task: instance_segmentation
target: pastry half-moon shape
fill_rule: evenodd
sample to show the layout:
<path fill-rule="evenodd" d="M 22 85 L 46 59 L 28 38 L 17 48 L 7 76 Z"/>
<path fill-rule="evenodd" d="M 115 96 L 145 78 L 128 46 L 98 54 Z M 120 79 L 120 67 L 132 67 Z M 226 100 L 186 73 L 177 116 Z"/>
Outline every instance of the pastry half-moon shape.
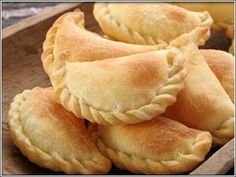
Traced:
<path fill-rule="evenodd" d="M 49 57 L 53 58 L 50 68 L 49 77 L 54 88 L 57 101 L 61 104 L 68 110 L 73 112 L 76 116 L 85 118 L 92 122 L 96 122 L 100 124 L 112 124 L 135 123 L 150 119 L 157 115 L 162 114 L 168 106 L 175 102 L 176 95 L 182 87 L 182 82 L 186 73 L 183 67 L 184 59 L 179 49 L 171 46 L 162 50 L 157 50 L 153 52 L 149 52 L 121 57 L 106 59 L 107 56 L 113 57 L 113 50 L 106 46 L 113 45 L 114 51 L 122 54 L 126 53 L 125 45 L 105 39 L 101 40 L 97 35 L 90 34 L 94 40 L 87 43 L 87 40 L 83 40 L 73 41 L 73 43 L 64 45 L 62 40 L 66 36 L 71 39 L 76 33 L 66 31 L 63 29 L 72 28 L 79 31 L 79 27 L 75 24 L 79 24 L 78 19 L 83 20 L 80 12 L 77 11 L 63 16 L 57 21 L 49 31 L 44 45 L 45 55 L 43 53 L 43 61 L 47 65 L 47 61 Z M 80 56 L 72 53 L 83 51 L 83 48 L 94 48 L 93 55 L 98 57 L 90 61 L 85 52 L 82 52 Z M 51 40 L 50 36 L 54 36 L 53 44 L 46 41 Z M 76 51 L 71 51 L 74 47 L 79 46 Z M 141 52 L 137 48 L 132 51 Z M 148 48 L 148 50 L 153 50 L 158 48 Z M 101 56 L 104 60 L 99 60 Z M 84 57 L 87 60 L 83 61 Z M 98 39 L 96 45 L 96 38 Z M 78 37 L 80 33 L 76 35 Z"/>
<path fill-rule="evenodd" d="M 111 124 L 134 123 L 150 119 L 157 115 L 162 114 L 168 106 L 175 102 L 176 95 L 182 88 L 182 84 L 186 72 L 183 68 L 183 58 L 178 50 L 173 48 L 156 52 L 152 52 L 111 59 L 89 62 L 66 62 L 58 70 L 53 68 L 51 79 L 52 84 L 56 90 L 56 96 L 64 107 L 72 112 L 79 117 L 84 117 L 92 122 L 96 122 L 100 124 Z"/>
<path fill-rule="evenodd" d="M 117 40 L 122 41 L 129 43 L 140 44 L 158 44 L 164 42 L 168 43 L 183 34 L 188 33 L 197 27 L 206 27 L 210 28 L 213 22 L 208 12 L 192 12 L 180 7 L 166 3 L 95 3 L 93 13 L 100 26 L 104 32 L 111 37 Z"/>
<path fill-rule="evenodd" d="M 207 3 L 208 2 L 188 2 L 190 3 L 182 2 L 174 2 L 176 3 L 172 3 L 172 4 L 179 6 L 188 10 L 200 12 L 203 11 L 208 11 L 211 16 L 213 19 L 214 20 L 213 29 L 223 31 L 226 35 L 228 37 L 233 40 L 234 36 L 234 3 L 232 2 L 220 2 L 216 3 L 211 2 Z M 229 51 L 232 55 L 234 51 L 234 43 L 233 41 L 231 47 L 229 50 Z"/>
<path fill-rule="evenodd" d="M 207 50 L 200 50 L 201 53 L 204 57 L 207 63 L 210 68 L 214 73 L 227 93 L 230 97 L 233 103 L 234 101 L 234 56 L 226 52 L 219 50 L 213 50 L 209 49 Z"/>
<path fill-rule="evenodd" d="M 89 61 L 100 60 L 117 57 L 126 56 L 133 54 L 141 53 L 158 50 L 165 47 L 165 43 L 157 46 L 153 46 L 135 45 L 112 41 L 104 38 L 96 34 L 86 30 L 84 27 L 84 14 L 78 9 L 73 12 L 69 12 L 64 14 L 56 20 L 56 21 L 47 33 L 45 41 L 43 45 L 43 52 L 42 57 L 43 65 L 45 70 L 49 75 L 53 61 L 60 56 L 63 52 L 70 56 L 66 58 L 71 62 L 82 62 Z"/>
<path fill-rule="evenodd" d="M 191 171 L 202 161 L 203 161 L 211 146 L 212 138 L 209 132 L 206 132 L 189 128 L 178 122 L 160 116 L 150 120 L 135 124 L 109 126 L 105 126 L 94 124 L 90 125 L 89 130 L 92 138 L 101 152 L 106 156 L 119 168 L 128 170 L 134 173 L 157 174 L 177 174 Z"/>
<path fill-rule="evenodd" d="M 223 24 L 233 25 L 234 23 L 234 3 L 232 2 L 192 2 L 187 2 L 189 3 L 183 2 L 176 2 L 171 4 L 179 6 L 188 10 L 200 12 L 204 11 L 208 11 L 212 18 L 213 18 L 214 22 L 215 25 L 219 24 Z"/>
<path fill-rule="evenodd" d="M 184 88 L 180 92 L 177 97 L 177 101 L 165 111 L 165 116 L 178 121 L 184 124 L 189 127 L 209 131 L 213 136 L 213 143 L 215 144 L 222 145 L 234 137 L 234 104 L 222 86 L 220 82 L 208 66 L 204 58 L 199 51 L 195 44 L 189 50 L 188 47 L 184 47 L 185 52 L 183 52 L 186 59 L 185 62 L 185 66 L 188 71 L 187 75 L 184 82 Z M 172 45 L 175 43 L 181 43 L 177 39 Z M 184 40 L 182 40 L 182 44 L 184 44 Z M 192 49 L 196 47 L 195 51 Z"/>
<path fill-rule="evenodd" d="M 17 95 L 12 102 L 10 109 L 8 122 L 12 139 L 16 145 L 27 158 L 34 163 L 42 167 L 50 169 L 54 171 L 62 171 L 69 174 L 74 174 L 78 173 L 85 174 L 102 174 L 106 173 L 110 170 L 111 164 L 109 160 L 101 154 L 89 136 L 83 120 L 77 118 L 71 113 L 67 111 L 60 105 L 55 102 L 53 98 L 53 88 L 35 88 L 32 90 L 26 90 L 22 93 Z"/>

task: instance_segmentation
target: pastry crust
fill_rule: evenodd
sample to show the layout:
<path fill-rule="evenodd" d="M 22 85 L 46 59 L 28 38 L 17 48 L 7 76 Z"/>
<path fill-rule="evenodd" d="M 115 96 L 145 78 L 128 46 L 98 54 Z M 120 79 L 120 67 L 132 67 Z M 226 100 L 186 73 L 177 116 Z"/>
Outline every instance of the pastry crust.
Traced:
<path fill-rule="evenodd" d="M 234 56 L 226 52 L 219 50 L 207 49 L 209 50 L 200 50 L 201 53 L 204 57 L 207 63 L 210 68 L 214 73 L 227 93 L 230 97 L 233 103 L 234 103 Z"/>
<path fill-rule="evenodd" d="M 185 47 L 184 57 L 186 58 L 185 63 L 185 67 L 187 68 L 188 72 L 184 82 L 185 87 L 181 90 L 177 97 L 177 101 L 171 106 L 167 109 L 164 115 L 169 118 L 176 120 L 190 127 L 211 132 L 213 136 L 213 143 L 217 145 L 222 145 L 234 137 L 234 105 L 230 98 L 226 92 L 217 78 L 208 66 L 204 58 L 199 51 L 196 46 L 193 45 L 191 48 Z M 175 40 L 172 45 L 175 45 L 175 43 L 184 43 L 184 40 L 181 41 Z M 197 50 L 193 51 L 194 46 Z"/>
<path fill-rule="evenodd" d="M 185 3 L 178 2 L 174 2 L 176 3 L 171 3 L 178 6 L 179 6 L 188 10 L 200 12 L 203 11 L 208 11 L 214 21 L 214 23 L 212 27 L 215 30 L 224 32 L 226 36 L 232 39 L 232 44 L 229 50 L 230 54 L 234 54 L 234 40 L 233 42 L 234 36 L 234 3 L 232 2 L 214 2 L 216 3 L 211 2 L 207 3 L 207 2 L 200 3 L 202 2 L 193 2 L 189 3 L 183 2 Z"/>
<path fill-rule="evenodd" d="M 215 24 L 223 23 L 231 25 L 234 24 L 234 3 L 232 2 L 225 3 L 219 2 L 218 3 L 214 2 L 192 2 L 188 3 L 184 2 L 174 2 L 176 3 L 171 3 L 178 6 L 179 6 L 188 10 L 200 12 L 204 11 L 208 11 L 211 16 L 213 19 Z"/>
<path fill-rule="evenodd" d="M 56 91 L 55 93 L 60 102 L 66 109 L 70 110 L 79 117 L 84 117 L 90 121 L 102 124 L 111 124 L 134 123 L 153 118 L 156 115 L 162 114 L 168 106 L 175 102 L 176 95 L 182 88 L 182 84 L 186 72 L 183 68 L 183 59 L 179 51 L 167 49 L 160 52 L 154 52 L 142 54 L 138 54 L 127 57 L 118 58 L 106 60 L 80 63 L 73 63 L 67 62 L 57 71 L 52 70 L 52 74 L 51 81 Z M 169 62 L 173 64 L 169 66 Z"/>
<path fill-rule="evenodd" d="M 229 49 L 229 54 L 230 52 L 233 56 L 234 54 L 234 49 L 235 51 L 234 46 L 235 40 L 233 38 L 232 43 Z"/>
<path fill-rule="evenodd" d="M 42 167 L 50 169 L 54 171 L 62 171 L 69 174 L 74 174 L 78 173 L 87 174 L 102 174 L 106 173 L 110 170 L 111 164 L 109 160 L 100 153 L 92 141 L 89 136 L 83 120 L 76 118 L 72 113 L 68 112 L 60 105 L 55 102 L 53 98 L 53 88 L 38 88 L 38 87 L 31 90 L 26 90 L 22 93 L 17 95 L 14 99 L 10 107 L 8 123 L 9 123 L 10 132 L 12 139 L 16 145 L 27 158 L 34 163 L 35 163 Z"/>
<path fill-rule="evenodd" d="M 149 121 L 130 125 L 103 126 L 94 124 L 90 125 L 89 130 L 92 138 L 101 152 L 106 156 L 119 168 L 128 170 L 134 173 L 157 174 L 177 174 L 191 171 L 202 161 L 203 161 L 211 146 L 212 138 L 210 133 L 189 128 L 177 122 L 159 116 Z"/>
<path fill-rule="evenodd" d="M 93 13 L 100 26 L 105 33 L 111 37 L 117 40 L 129 43 L 140 44 L 152 44 L 150 45 L 158 44 L 164 42 L 168 43 L 183 34 L 188 33 L 197 27 L 206 27 L 210 28 L 213 22 L 213 21 L 208 12 L 192 12 L 180 7 L 165 3 L 122 3 L 97 3 L 94 5 L 94 9 Z"/>
<path fill-rule="evenodd" d="M 59 58 L 64 54 L 68 55 L 67 60 L 71 62 L 85 62 L 125 56 L 133 54 L 142 53 L 150 51 L 154 51 L 159 50 L 167 46 L 164 43 L 160 45 L 154 46 L 135 45 L 118 42 L 106 39 L 96 34 L 86 30 L 84 27 L 84 14 L 78 9 L 73 12 L 69 12 L 64 14 L 56 20 L 52 27 L 47 31 L 46 39 L 43 45 L 43 49 L 42 60 L 45 71 L 50 75 L 50 70 L 55 59 Z"/>
<path fill-rule="evenodd" d="M 182 82 L 186 73 L 183 67 L 184 58 L 181 55 L 181 51 L 174 47 L 169 46 L 167 49 L 160 50 L 163 46 L 154 46 L 150 49 L 147 45 L 147 50 L 160 49 L 156 51 L 138 54 L 118 58 L 108 59 L 105 58 L 114 56 L 106 46 L 111 43 L 116 50 L 114 52 L 120 55 L 127 54 L 125 47 L 130 45 L 99 38 L 93 34 L 90 40 L 95 39 L 94 43 L 97 41 L 93 55 L 98 57 L 91 60 L 86 56 L 81 56 L 77 59 L 77 54 L 73 55 L 74 46 L 78 46 L 78 42 L 82 46 L 76 47 L 78 54 L 82 48 L 82 53 L 84 54 L 83 48 L 87 48 L 90 43 L 90 49 L 94 47 L 92 42 L 82 41 L 74 41 L 70 44 L 62 42 L 63 36 L 71 35 L 70 40 L 76 34 L 67 32 L 67 28 L 74 28 L 79 31 L 79 19 L 83 20 L 82 12 L 77 11 L 61 16 L 49 31 L 44 46 L 44 52 L 42 59 L 46 66 L 50 79 L 55 91 L 55 95 L 59 103 L 63 105 L 68 110 L 72 111 L 76 116 L 85 118 L 92 122 L 96 122 L 100 124 L 113 124 L 135 123 L 150 119 L 157 115 L 162 114 L 168 106 L 175 102 L 176 95 L 182 87 Z M 141 52 L 136 45 L 132 45 L 133 51 Z M 47 40 L 51 41 L 49 36 L 54 36 L 54 42 L 50 44 Z M 50 65 L 47 61 L 50 55 L 53 59 Z M 104 60 L 99 61 L 100 57 Z M 76 24 L 73 20 L 76 19 Z"/>

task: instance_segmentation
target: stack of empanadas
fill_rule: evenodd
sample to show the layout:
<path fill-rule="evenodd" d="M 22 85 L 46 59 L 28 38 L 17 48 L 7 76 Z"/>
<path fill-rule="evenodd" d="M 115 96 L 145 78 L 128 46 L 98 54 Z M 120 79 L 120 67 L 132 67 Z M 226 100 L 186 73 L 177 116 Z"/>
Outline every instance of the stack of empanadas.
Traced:
<path fill-rule="evenodd" d="M 106 39 L 85 29 L 84 24 L 84 15 L 79 9 L 66 13 L 59 17 L 49 30 L 43 45 L 42 61 L 44 68 L 50 79 L 52 87 L 48 88 L 36 88 L 25 91 L 14 98 L 9 113 L 9 125 L 12 138 L 17 146 L 28 159 L 42 167 L 48 168 L 54 171 L 62 171 L 69 174 L 104 174 L 109 172 L 112 163 L 119 168 L 142 174 L 179 174 L 189 172 L 204 160 L 212 145 L 222 145 L 234 137 L 234 61 L 232 55 L 222 51 L 210 50 L 199 50 L 198 45 L 203 45 L 210 35 L 210 30 L 213 20 L 208 12 L 193 12 L 174 5 L 164 3 L 152 4 L 106 4 L 95 4 L 94 14 L 103 30 L 112 39 Z M 112 41 L 113 38 L 124 42 Z M 87 128 L 84 121 L 89 121 Z"/>

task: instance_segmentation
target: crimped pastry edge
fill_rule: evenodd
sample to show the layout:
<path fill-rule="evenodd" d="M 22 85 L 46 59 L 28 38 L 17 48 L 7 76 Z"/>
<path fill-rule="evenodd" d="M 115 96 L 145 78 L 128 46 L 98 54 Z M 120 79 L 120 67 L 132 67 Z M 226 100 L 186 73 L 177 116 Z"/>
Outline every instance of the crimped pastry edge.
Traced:
<path fill-rule="evenodd" d="M 55 60 L 53 54 L 54 45 L 57 31 L 63 21 L 65 17 L 73 13 L 73 12 L 67 12 L 65 13 L 59 17 L 58 18 L 53 24 L 48 31 L 46 35 L 46 38 L 43 44 L 43 51 L 41 56 L 42 64 L 43 62 L 43 67 L 45 72 L 50 75 L 51 68 L 54 61 Z M 79 26 L 80 28 L 84 28 L 85 21 L 84 20 L 84 15 L 79 9 L 75 9 L 74 12 L 80 12 L 79 13 L 79 15 L 73 17 L 74 19 L 75 24 Z"/>
<path fill-rule="evenodd" d="M 28 89 L 15 96 L 14 100 L 11 104 L 9 112 L 8 121 L 10 132 L 11 137 L 14 143 L 27 158 L 32 162 L 40 166 L 57 172 L 62 171 L 68 174 L 74 174 L 78 173 L 89 174 L 99 173 L 103 174 L 109 171 L 103 171 L 104 167 L 103 164 L 99 164 L 100 162 L 93 159 L 87 159 L 87 160 L 72 158 L 74 159 L 65 159 L 62 155 L 57 152 L 47 152 L 36 146 L 32 143 L 30 139 L 24 131 L 24 128 L 20 119 L 20 107 L 30 95 L 33 90 L 28 90 Z M 37 86 L 33 89 L 38 88 Z"/>
<path fill-rule="evenodd" d="M 125 31 L 131 39 L 132 43 L 136 43 L 134 39 L 138 39 L 140 41 L 142 41 L 142 44 L 147 44 L 154 45 L 164 43 L 166 43 L 167 42 L 159 39 L 156 39 L 152 36 L 150 36 L 144 35 L 134 30 L 129 28 L 126 24 L 121 24 L 109 13 L 108 4 L 109 3 L 99 3 L 100 8 L 96 11 L 100 11 L 96 14 L 94 9 L 93 13 L 95 18 L 100 25 L 100 20 L 104 22 L 104 23 L 109 23 L 109 26 L 117 31 Z M 210 28 L 213 23 L 213 21 L 210 15 L 207 11 L 201 12 L 194 12 L 190 11 L 188 12 L 194 13 L 198 15 L 202 22 L 198 27 L 208 27 L 210 30 Z M 107 22 L 104 21 L 107 21 L 103 18 L 108 15 L 110 20 Z M 185 33 L 184 33 L 180 35 L 182 35 L 187 34 Z M 188 31 L 190 32 L 186 32 L 189 33 L 192 31 Z M 195 28 L 191 30 L 193 31 Z"/>
<path fill-rule="evenodd" d="M 128 123 L 135 123 L 150 119 L 157 115 L 161 114 L 165 111 L 166 107 L 174 103 L 175 102 L 177 93 L 182 89 L 183 85 L 183 81 L 187 72 L 184 68 L 184 60 L 177 57 L 173 59 L 173 62 L 169 72 L 169 77 L 167 81 L 164 85 L 159 91 L 161 94 L 155 96 L 149 104 L 136 109 L 125 111 L 127 112 L 117 112 L 102 110 L 96 108 L 86 103 L 80 98 L 78 98 L 71 94 L 69 90 L 66 85 L 65 78 L 65 70 L 66 63 L 65 58 L 69 55 L 67 55 L 66 51 L 62 52 L 58 61 L 52 60 L 51 65 L 56 65 L 51 67 L 49 75 L 51 75 L 50 79 L 55 90 L 56 96 L 58 98 L 58 102 L 63 105 L 65 109 L 71 111 L 78 117 L 83 117 L 87 119 L 92 122 L 96 122 L 100 124 L 109 125 L 121 124 Z M 55 38 L 59 23 L 63 21 L 65 15 L 59 18 L 58 23 L 52 26 L 48 33 L 46 39 L 44 43 L 44 54 L 42 55 L 42 59 L 44 62 L 49 58 L 53 58 L 53 47 L 54 43 L 47 42 L 52 36 Z M 77 23 L 79 23 L 79 19 L 83 21 L 83 13 L 77 9 L 76 12 L 79 12 L 77 18 Z"/>
<path fill-rule="evenodd" d="M 199 163 L 204 160 L 205 156 L 209 151 L 212 143 L 210 133 L 205 131 L 197 135 L 192 144 L 192 153 L 186 154 L 179 152 L 175 159 L 165 160 L 160 161 L 139 156 L 136 154 L 130 154 L 110 147 L 105 144 L 99 136 L 99 132 L 97 126 L 99 125 L 90 122 L 88 130 L 93 140 L 97 146 L 101 153 L 102 153 L 111 160 L 116 167 L 122 169 L 126 169 L 134 173 L 157 174 L 178 174 L 188 172 L 196 168 Z M 140 165 L 143 165 L 142 169 L 140 169 Z"/>
<path fill-rule="evenodd" d="M 209 132 L 211 133 L 213 137 L 213 141 L 214 145 L 223 145 L 227 142 L 234 137 L 234 117 L 229 117 L 229 118 L 225 120 L 220 124 L 218 128 Z M 178 38 L 170 42 L 171 45 L 178 47 L 178 46 L 182 46 L 186 44 L 190 41 L 194 41 L 199 44 L 203 45 L 205 40 L 206 39 L 208 38 L 210 34 L 209 33 L 210 31 L 208 29 L 199 27 L 200 28 L 197 28 L 191 32 L 186 34 L 184 34 Z M 203 36 L 203 38 L 199 38 L 202 36 Z M 223 86 L 222 89 L 224 89 Z"/>
<path fill-rule="evenodd" d="M 214 145 L 223 145 L 233 138 L 234 136 L 234 117 L 231 117 L 227 119 L 220 124 L 218 128 L 212 131 L 209 132 L 212 134 L 213 140 Z"/>

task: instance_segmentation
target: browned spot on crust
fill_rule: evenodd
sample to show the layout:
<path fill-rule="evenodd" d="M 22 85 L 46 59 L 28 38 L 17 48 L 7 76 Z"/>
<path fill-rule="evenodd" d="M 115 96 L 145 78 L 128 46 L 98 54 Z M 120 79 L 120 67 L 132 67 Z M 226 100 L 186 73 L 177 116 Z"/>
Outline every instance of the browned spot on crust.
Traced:
<path fill-rule="evenodd" d="M 167 6 L 169 10 L 168 9 L 168 14 L 170 18 L 179 22 L 183 22 L 182 23 L 184 22 L 186 18 L 186 14 L 184 10 L 182 8 L 167 4 L 164 5 Z"/>
<path fill-rule="evenodd" d="M 173 153 L 179 149 L 183 149 L 187 152 L 189 151 L 188 146 L 186 142 L 194 140 L 200 131 L 188 128 L 182 124 L 172 120 L 159 116 L 149 121 L 145 121 L 140 123 L 117 126 L 112 128 L 108 128 L 114 133 L 118 133 L 122 137 L 124 142 L 127 142 L 133 145 L 137 145 L 139 150 L 137 151 L 142 151 L 144 156 L 146 155 L 149 156 L 152 154 L 160 154 L 165 155 L 163 154 L 169 155 L 169 153 Z M 104 133 L 104 137 L 107 131 L 104 126 L 100 127 L 100 132 Z"/>
<path fill-rule="evenodd" d="M 159 117 L 155 118 L 150 121 L 144 122 L 142 125 L 141 123 L 134 126 L 127 126 L 127 131 L 140 132 L 140 135 L 136 136 L 136 141 L 138 141 L 141 148 L 144 149 L 149 152 L 159 154 L 163 154 L 174 151 L 184 146 L 185 146 L 184 140 L 185 142 L 187 139 L 191 139 L 195 137 L 197 133 L 177 122 Z"/>
<path fill-rule="evenodd" d="M 148 59 L 142 60 L 138 60 L 132 63 L 128 63 L 127 67 L 129 67 L 129 70 L 130 74 L 128 75 L 130 80 L 130 83 L 135 86 L 140 87 L 146 87 L 152 86 L 156 84 L 161 82 L 162 77 L 161 72 L 161 67 L 163 64 L 163 60 L 162 60 L 158 58 L 153 59 L 153 58 L 149 60 Z M 157 61 L 154 61 L 155 60 Z M 158 62 L 160 63 L 157 63 Z"/>
<path fill-rule="evenodd" d="M 116 60 L 117 59 L 114 60 L 110 59 L 97 62 L 97 67 L 100 67 L 106 70 L 114 71 L 119 70 L 122 72 L 126 72 L 126 74 L 124 74 L 125 78 L 122 78 L 128 82 L 126 83 L 140 88 L 140 87 L 149 88 L 153 86 L 157 86 L 158 84 L 163 83 L 163 79 L 167 79 L 167 73 L 166 69 L 168 66 L 168 64 L 166 60 L 161 58 L 154 53 L 149 53 L 147 54 L 139 54 L 128 57 L 122 57 Z M 113 79 L 115 78 L 110 78 Z"/>
<path fill-rule="evenodd" d="M 140 123 L 134 124 L 129 124 L 124 126 L 127 131 L 132 131 L 132 128 L 134 132 L 139 129 L 142 130 L 153 127 L 154 128 L 157 130 L 160 130 L 155 133 L 155 136 L 162 136 L 162 134 L 166 131 L 168 131 L 174 137 L 176 136 L 184 138 L 193 138 L 196 134 L 197 130 L 191 129 L 180 123 L 169 119 L 159 116 L 149 121 L 145 121 Z"/>
<path fill-rule="evenodd" d="M 91 150 L 95 147 L 94 146 L 90 140 L 90 139 L 84 124 L 84 120 L 81 119 L 76 117 L 70 112 L 66 110 L 54 100 L 53 95 L 53 88 L 35 88 L 32 92 L 32 93 L 29 99 L 27 99 L 28 104 L 33 106 L 32 107 L 38 116 L 38 119 L 47 119 L 51 121 L 49 122 L 55 123 L 58 129 L 54 131 L 63 131 L 65 136 L 66 136 L 72 141 L 76 144 L 77 144 L 82 148 L 86 148 L 90 150 Z M 82 146 L 80 145 L 83 144 Z"/>

